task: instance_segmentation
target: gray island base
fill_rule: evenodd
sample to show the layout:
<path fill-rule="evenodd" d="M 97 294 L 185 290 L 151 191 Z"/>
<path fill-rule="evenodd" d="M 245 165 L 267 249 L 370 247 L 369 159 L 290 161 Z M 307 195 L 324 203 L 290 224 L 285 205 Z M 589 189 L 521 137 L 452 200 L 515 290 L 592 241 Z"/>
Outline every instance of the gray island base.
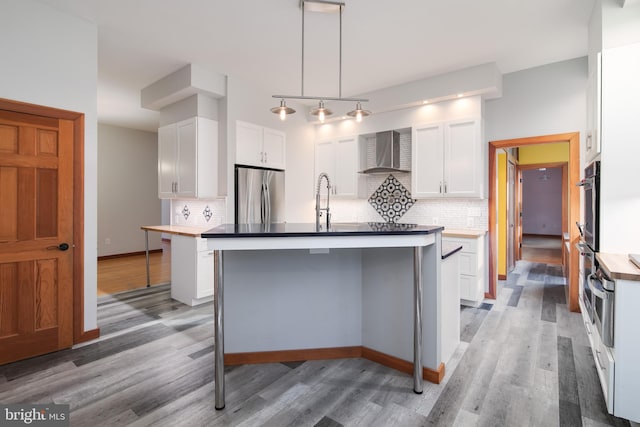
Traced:
<path fill-rule="evenodd" d="M 332 225 L 329 229 L 316 229 L 315 224 L 225 224 L 201 234 L 208 240 L 208 249 L 214 251 L 215 408 L 225 408 L 224 365 L 351 357 L 363 357 L 413 374 L 415 392 L 421 394 L 423 377 L 438 383 L 444 374 L 441 344 L 441 227 L 407 224 L 357 223 Z"/>

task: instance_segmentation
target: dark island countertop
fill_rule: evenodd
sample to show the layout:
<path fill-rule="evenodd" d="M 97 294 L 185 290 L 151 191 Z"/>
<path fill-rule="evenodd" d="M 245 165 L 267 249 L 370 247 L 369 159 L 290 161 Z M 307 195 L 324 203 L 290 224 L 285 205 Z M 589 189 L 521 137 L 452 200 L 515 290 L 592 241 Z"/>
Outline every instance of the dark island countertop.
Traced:
<path fill-rule="evenodd" d="M 443 260 L 447 258 L 457 252 L 461 250 L 462 250 L 463 246 L 456 243 L 448 242 L 442 242 L 442 255 L 441 257 Z"/>
<path fill-rule="evenodd" d="M 365 223 L 333 223 L 327 230 L 324 224 L 317 230 L 315 223 L 285 223 L 263 224 L 223 224 L 201 233 L 201 237 L 209 239 L 216 238 L 269 237 L 299 237 L 340 236 L 377 236 L 424 234 L 430 234 L 442 231 L 445 227 L 410 224 L 373 222 Z"/>

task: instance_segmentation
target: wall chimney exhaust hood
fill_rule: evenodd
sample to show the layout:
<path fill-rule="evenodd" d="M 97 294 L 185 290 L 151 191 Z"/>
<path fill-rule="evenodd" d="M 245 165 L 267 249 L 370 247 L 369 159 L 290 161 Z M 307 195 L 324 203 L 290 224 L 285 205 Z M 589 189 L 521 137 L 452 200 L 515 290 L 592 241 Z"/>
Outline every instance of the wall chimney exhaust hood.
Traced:
<path fill-rule="evenodd" d="M 389 173 L 406 173 L 411 171 L 400 168 L 400 133 L 397 131 L 384 131 L 375 134 L 375 158 L 376 162 L 375 166 L 366 169 L 360 172 L 364 174 Z"/>

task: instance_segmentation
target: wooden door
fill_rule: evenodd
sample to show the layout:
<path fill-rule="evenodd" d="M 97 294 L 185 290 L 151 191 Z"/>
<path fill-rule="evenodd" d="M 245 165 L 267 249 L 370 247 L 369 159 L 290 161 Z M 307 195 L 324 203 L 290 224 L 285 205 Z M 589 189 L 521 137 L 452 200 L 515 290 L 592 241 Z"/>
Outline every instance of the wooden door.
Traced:
<path fill-rule="evenodd" d="M 73 121 L 0 110 L 0 365 L 5 363 L 70 347 L 73 342 L 73 174 Z"/>

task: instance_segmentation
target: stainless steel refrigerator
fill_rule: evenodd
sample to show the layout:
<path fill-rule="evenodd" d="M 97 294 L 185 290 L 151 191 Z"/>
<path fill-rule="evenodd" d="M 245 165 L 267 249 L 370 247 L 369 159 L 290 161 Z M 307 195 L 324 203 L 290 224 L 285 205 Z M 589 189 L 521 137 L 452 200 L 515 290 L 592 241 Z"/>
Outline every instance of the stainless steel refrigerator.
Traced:
<path fill-rule="evenodd" d="M 235 224 L 267 224 L 284 222 L 284 171 L 280 170 L 261 168 L 257 168 L 235 165 Z"/>

